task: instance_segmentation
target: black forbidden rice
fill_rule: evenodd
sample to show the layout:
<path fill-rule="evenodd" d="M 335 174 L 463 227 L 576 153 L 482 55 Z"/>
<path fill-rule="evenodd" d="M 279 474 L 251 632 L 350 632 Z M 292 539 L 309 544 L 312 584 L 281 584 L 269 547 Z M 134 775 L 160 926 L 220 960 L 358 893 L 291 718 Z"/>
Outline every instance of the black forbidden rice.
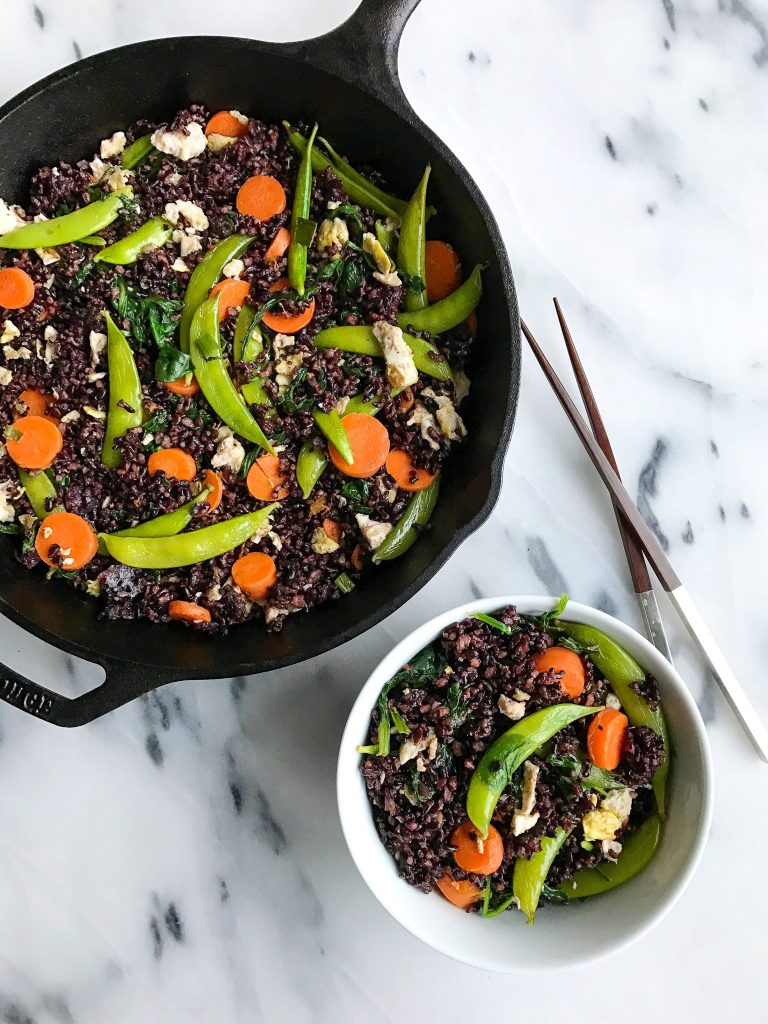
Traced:
<path fill-rule="evenodd" d="M 434 758 L 423 755 L 400 766 L 396 736 L 388 756 L 364 756 L 360 766 L 378 832 L 405 882 L 429 893 L 446 872 L 457 880 L 468 878 L 482 889 L 487 877 L 464 873 L 455 863 L 451 838 L 454 830 L 466 820 L 466 798 L 470 777 L 487 747 L 513 723 L 497 708 L 500 696 L 512 698 L 517 689 L 528 695 L 526 713 L 566 701 L 554 672 L 538 673 L 533 666 L 534 655 L 554 644 L 547 630 L 508 607 L 494 617 L 521 630 L 511 637 L 472 617 L 448 626 L 432 646 L 437 673 L 407 673 L 388 695 L 389 706 L 397 710 L 412 731 L 407 738 L 417 743 L 434 731 L 438 741 Z M 590 851 L 581 847 L 582 833 L 575 826 L 593 807 L 589 792 L 544 758 L 530 758 L 540 768 L 535 808 L 541 816 L 534 827 L 514 838 L 511 831 L 512 816 L 521 792 L 514 782 L 501 796 L 492 822 L 504 838 L 504 859 L 498 871 L 490 877 L 492 892 L 501 894 L 509 891 L 510 867 L 517 858 L 529 858 L 539 850 L 542 835 L 554 835 L 557 827 L 574 830 L 554 861 L 547 883 L 557 886 L 582 868 L 592 867 L 604 859 L 599 842 Z M 652 792 L 647 788 L 664 755 L 662 739 L 646 727 L 630 727 L 626 750 L 615 775 L 635 793 L 629 829 L 644 820 L 652 811 Z M 590 706 L 604 704 L 608 685 L 588 657 L 583 656 L 587 684 L 577 703 Z M 552 753 L 562 758 L 584 747 L 588 719 L 563 729 L 554 740 Z M 368 743 L 376 743 L 379 714 L 373 710 Z"/>
<path fill-rule="evenodd" d="M 30 359 L 8 359 L 0 345 L 0 365 L 13 373 L 11 382 L 0 388 L 0 425 L 7 426 L 26 410 L 19 397 L 25 389 L 36 389 L 55 397 L 47 412 L 60 419 L 75 411 L 81 418 L 64 424 L 64 447 L 53 468 L 59 496 L 67 510 L 85 517 L 97 531 L 114 531 L 176 509 L 192 495 L 190 484 L 147 474 L 147 457 L 155 448 L 180 447 L 194 456 L 201 474 L 216 450 L 218 422 L 201 394 L 192 399 L 174 397 L 154 379 L 155 346 L 151 341 L 135 352 L 148 416 L 165 409 L 168 421 L 149 436 L 140 428 L 120 439 L 122 467 L 110 472 L 99 463 L 105 423 L 82 412 L 85 406 L 106 409 L 107 379 L 92 373 L 89 333 L 104 330 L 102 310 L 115 313 L 120 277 L 135 293 L 181 300 L 190 274 L 172 269 L 180 247 L 171 241 L 128 267 L 90 263 L 94 249 L 76 243 L 60 247 L 58 261 L 47 266 L 35 252 L 2 250 L 0 266 L 20 266 L 36 282 L 35 301 L 24 309 L 6 313 L 33 351 Z M 347 480 L 330 465 L 315 493 L 325 501 L 302 502 L 294 471 L 299 447 L 315 431 L 309 408 L 271 418 L 257 412 L 266 431 L 282 445 L 281 458 L 290 493 L 273 517 L 271 535 L 204 564 L 163 573 L 134 570 L 98 556 L 82 572 L 62 574 L 77 588 L 98 595 L 105 618 L 165 621 L 170 600 L 196 601 L 209 608 L 213 621 L 193 628 L 220 631 L 249 619 L 266 617 L 268 629 L 279 630 L 286 616 L 340 597 L 335 581 L 342 573 L 357 577 L 351 558 L 358 546 L 366 564 L 370 557 L 351 504 L 340 492 Z M 183 257 L 190 272 L 213 243 L 236 232 L 255 235 L 256 241 L 244 256 L 244 277 L 251 285 L 250 302 L 257 306 L 266 301 L 271 283 L 286 275 L 286 257 L 271 265 L 262 258 L 277 229 L 288 222 L 298 161 L 281 128 L 250 117 L 245 135 L 218 154 L 208 151 L 186 162 L 155 152 L 131 177 L 135 200 L 101 235 L 111 243 L 179 199 L 192 201 L 206 212 L 210 229 L 201 233 L 202 250 Z M 346 395 L 387 396 L 379 417 L 389 431 L 393 447 L 404 448 L 418 465 L 435 471 L 447 454 L 448 442 L 436 431 L 429 444 L 396 399 L 390 399 L 382 365 L 370 358 L 314 349 L 310 340 L 322 327 L 394 320 L 404 301 L 403 289 L 380 285 L 360 255 L 361 281 L 343 300 L 336 281 L 322 281 L 315 297 L 316 314 L 291 351 L 303 353 L 307 376 L 300 396 L 312 395 L 318 408 L 329 410 Z M 25 217 L 60 215 L 101 197 L 90 163 L 86 161 L 41 168 L 32 178 Z M 278 577 L 265 609 L 248 601 L 228 580 L 234 558 L 250 550 L 265 550 L 276 559 Z M 237 214 L 234 201 L 240 184 L 253 174 L 273 174 L 287 190 L 287 211 L 264 223 Z M 199 506 L 191 529 L 255 510 L 243 481 L 224 469 L 224 498 L 215 512 Z M 410 497 L 396 490 L 384 469 L 373 480 L 365 504 L 375 520 L 395 523 Z M 319 221 L 331 214 L 328 204 L 349 202 L 340 181 L 328 170 L 314 176 L 311 217 Z M 343 530 L 341 547 L 331 555 L 314 553 L 311 535 L 327 516 L 338 520 Z M 31 509 L 25 495 L 12 496 L 16 515 L 29 525 L 17 556 L 30 569 L 40 564 L 32 542 Z M 457 369 L 464 367 L 472 340 L 464 325 L 441 338 Z M 233 370 L 243 382 L 260 374 L 273 401 L 278 391 L 267 366 L 240 363 Z M 194 105 L 171 120 L 170 129 L 207 122 L 211 111 Z M 455 399 L 453 386 L 422 377 L 413 389 L 417 397 L 426 386 Z M 0 483 L 17 480 L 16 468 L 0 445 Z M 56 357 L 46 363 L 42 341 L 46 326 L 56 330 Z M 128 143 L 158 126 L 143 122 L 125 129 Z M 377 214 L 363 207 L 360 213 L 365 230 L 373 230 Z M 231 343 L 234 325 L 232 316 L 223 324 L 223 337 Z M 309 264 L 317 266 L 325 257 L 312 245 Z M 118 323 L 128 333 L 129 320 Z"/>

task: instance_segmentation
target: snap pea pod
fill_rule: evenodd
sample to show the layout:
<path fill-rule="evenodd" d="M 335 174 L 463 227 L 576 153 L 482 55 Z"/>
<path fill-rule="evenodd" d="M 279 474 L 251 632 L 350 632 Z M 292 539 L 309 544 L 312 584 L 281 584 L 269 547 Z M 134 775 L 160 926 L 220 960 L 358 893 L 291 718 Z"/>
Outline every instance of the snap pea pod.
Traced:
<path fill-rule="evenodd" d="M 398 315 L 398 323 L 402 328 L 411 327 L 418 331 L 425 331 L 433 335 L 440 334 L 462 323 L 477 306 L 482 296 L 482 277 L 483 265 L 478 264 L 464 282 L 448 297 L 422 309 L 404 312 Z"/>
<path fill-rule="evenodd" d="M 662 830 L 662 823 L 658 815 L 652 815 L 622 841 L 622 850 L 616 862 L 601 862 L 598 867 L 577 872 L 570 880 L 564 883 L 559 890 L 569 899 L 578 899 L 606 892 L 628 881 L 642 871 L 654 856 L 660 842 Z"/>
<path fill-rule="evenodd" d="M 86 206 L 71 213 L 43 221 L 26 224 L 0 236 L 0 248 L 21 249 L 51 248 L 77 241 L 86 236 L 96 234 L 115 220 L 123 203 L 124 198 L 129 191 L 127 187 L 115 191 L 105 199 L 92 202 Z"/>
<path fill-rule="evenodd" d="M 301 447 L 296 464 L 296 475 L 304 500 L 308 499 L 327 466 L 329 462 L 325 449 L 317 446 L 315 439 L 310 439 Z"/>
<path fill-rule="evenodd" d="M 570 832 L 558 827 L 554 837 L 542 837 L 540 850 L 528 859 L 516 859 L 513 875 L 513 892 L 518 902 L 519 909 L 526 914 L 528 924 L 532 925 L 546 879 L 555 857 L 562 847 Z"/>
<path fill-rule="evenodd" d="M 78 244 L 94 246 L 98 248 L 102 248 L 106 246 L 106 242 L 100 235 L 87 235 L 80 239 Z"/>
<path fill-rule="evenodd" d="M 233 361 L 254 362 L 263 350 L 263 338 L 258 320 L 256 320 L 256 312 L 252 307 L 244 305 L 238 315 L 233 342 Z M 268 406 L 272 404 L 261 380 L 258 376 L 240 387 L 241 392 L 248 405 L 257 405 Z"/>
<path fill-rule="evenodd" d="M 316 424 L 328 441 L 335 447 L 346 463 L 351 465 L 354 460 L 348 437 L 338 412 L 334 409 L 327 413 L 315 409 L 312 414 Z"/>
<path fill-rule="evenodd" d="M 397 266 L 411 276 L 425 280 L 426 208 L 426 198 L 431 166 L 427 165 L 423 175 L 403 215 L 397 251 Z M 408 289 L 405 298 L 406 311 L 422 310 L 428 305 L 426 287 L 418 291 Z"/>
<path fill-rule="evenodd" d="M 588 707 L 572 704 L 560 704 L 550 706 L 526 716 L 497 738 L 485 752 L 471 777 L 467 795 L 467 814 L 482 836 L 486 836 L 498 800 L 520 765 L 545 742 L 572 722 L 601 710 L 601 707 Z"/>
<path fill-rule="evenodd" d="M 232 235 L 215 244 L 200 261 L 191 274 L 184 298 L 184 304 L 180 321 L 179 345 L 183 352 L 189 352 L 189 338 L 192 319 L 199 306 L 206 300 L 211 289 L 218 281 L 226 264 L 244 253 L 254 240 L 251 236 Z"/>
<path fill-rule="evenodd" d="M 299 296 L 304 296 L 307 267 L 308 246 L 299 239 L 299 228 L 300 222 L 309 218 L 313 178 L 311 157 L 318 126 L 315 124 L 310 135 L 300 163 L 294 195 L 290 227 L 291 236 L 287 257 L 287 267 L 289 282 Z"/>
<path fill-rule="evenodd" d="M 376 416 L 380 410 L 379 406 L 373 402 L 365 400 L 361 394 L 350 398 L 345 410 L 345 415 L 353 413 L 359 413 Z"/>
<path fill-rule="evenodd" d="M 114 537 L 148 537 L 153 538 L 171 536 L 181 533 L 189 524 L 193 517 L 195 507 L 206 498 L 211 491 L 211 487 L 206 487 L 200 493 L 171 513 L 164 514 L 144 522 L 136 526 L 113 532 L 107 536 Z"/>
<path fill-rule="evenodd" d="M 376 220 L 375 225 L 375 234 L 377 239 L 389 256 L 393 256 L 396 246 L 396 231 L 380 220 Z"/>
<path fill-rule="evenodd" d="M 429 486 L 413 496 L 400 519 L 373 555 L 372 561 L 376 564 L 394 559 L 405 553 L 415 542 L 423 528 L 428 524 L 436 503 L 439 492 L 440 478 L 438 474 Z"/>
<path fill-rule="evenodd" d="M 383 351 L 370 326 L 357 325 L 327 328 L 319 332 L 313 340 L 314 345 L 320 349 L 337 348 L 343 351 L 370 356 L 376 358 L 383 358 Z M 435 347 L 429 342 L 404 332 L 404 339 L 412 351 L 415 365 L 419 371 L 439 380 L 452 380 L 452 372 L 448 362 L 439 356 Z"/>
<path fill-rule="evenodd" d="M 280 503 L 272 503 L 255 512 L 240 516 L 186 533 L 163 537 L 118 537 L 102 533 L 101 537 L 110 555 L 117 561 L 136 568 L 151 569 L 163 569 L 176 568 L 203 562 L 237 548 L 251 537 L 263 524 Z"/>
<path fill-rule="evenodd" d="M 48 501 L 55 502 L 57 495 L 56 487 L 44 470 L 33 475 L 22 469 L 18 469 L 19 478 L 34 512 L 38 519 L 42 520 L 53 510 L 54 505 L 48 506 Z"/>
<path fill-rule="evenodd" d="M 147 134 L 136 139 L 133 143 L 126 147 L 121 155 L 121 162 L 123 167 L 127 169 L 132 169 L 139 165 L 147 157 L 154 147 L 151 141 L 151 135 Z"/>
<path fill-rule="evenodd" d="M 93 257 L 94 262 L 102 262 L 118 265 L 127 265 L 135 263 L 142 254 L 150 252 L 164 245 L 172 235 L 173 227 L 162 217 L 158 216 L 151 219 L 134 231 L 105 248 Z"/>
<path fill-rule="evenodd" d="M 122 460 L 121 454 L 114 446 L 114 441 L 131 429 L 141 425 L 143 418 L 141 383 L 131 347 L 123 334 L 115 324 L 110 314 L 106 310 L 104 314 L 107 325 L 107 353 L 109 392 L 108 409 L 102 453 L 102 463 L 109 468 L 117 468 Z"/>
<path fill-rule="evenodd" d="M 225 365 L 220 338 L 218 312 L 219 294 L 212 299 L 208 299 L 200 305 L 193 318 L 190 331 L 190 353 L 195 376 L 205 397 L 218 416 L 237 434 L 259 445 L 270 454 L 274 454 L 274 449 L 237 390 Z"/>
<path fill-rule="evenodd" d="M 334 161 L 313 146 L 311 158 L 314 171 L 318 173 L 330 167 L 342 183 L 350 199 L 354 202 L 372 209 L 399 222 L 407 204 L 403 201 L 384 192 L 357 172 L 346 162 L 337 157 Z M 300 133 L 292 128 L 289 123 L 284 121 L 290 144 L 302 156 L 308 147 L 308 140 Z"/>
<path fill-rule="evenodd" d="M 665 718 L 661 705 L 653 710 L 644 698 L 633 688 L 633 684 L 642 683 L 647 676 L 640 665 L 612 639 L 596 628 L 582 624 L 557 620 L 552 624 L 553 632 L 565 633 L 584 647 L 589 648 L 589 656 L 608 681 L 618 697 L 631 725 L 649 727 L 664 740 L 665 758 L 655 773 L 652 783 L 658 811 L 663 821 L 665 815 L 666 787 L 669 770 L 670 742 Z"/>

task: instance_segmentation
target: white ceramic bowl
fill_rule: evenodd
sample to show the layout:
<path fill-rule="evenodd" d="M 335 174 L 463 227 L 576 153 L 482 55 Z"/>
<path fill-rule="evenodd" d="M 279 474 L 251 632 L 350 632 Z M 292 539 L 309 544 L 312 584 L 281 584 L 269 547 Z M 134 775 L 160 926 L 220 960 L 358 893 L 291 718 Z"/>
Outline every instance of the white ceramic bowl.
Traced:
<path fill-rule="evenodd" d="M 460 912 L 436 893 L 426 895 L 405 883 L 397 874 L 395 863 L 378 838 L 360 772 L 356 744 L 365 743 L 370 715 L 383 684 L 448 625 L 474 612 L 490 613 L 512 603 L 523 613 L 538 613 L 553 607 L 557 600 L 549 597 L 504 596 L 477 600 L 450 610 L 423 624 L 396 646 L 371 674 L 353 706 L 342 739 L 337 770 L 337 796 L 343 834 L 358 870 L 383 907 L 409 932 L 442 953 L 475 967 L 508 973 L 538 969 L 554 969 L 583 963 L 618 951 L 657 924 L 683 893 L 698 863 L 710 828 L 713 794 L 711 757 L 704 726 L 697 708 L 680 676 L 647 640 L 621 621 L 590 607 L 569 601 L 564 618 L 598 627 L 622 645 L 658 681 L 674 749 L 667 817 L 660 847 L 646 870 L 620 888 L 576 905 L 543 908 L 530 928 L 521 913 L 509 912 L 487 921 L 477 914 Z"/>

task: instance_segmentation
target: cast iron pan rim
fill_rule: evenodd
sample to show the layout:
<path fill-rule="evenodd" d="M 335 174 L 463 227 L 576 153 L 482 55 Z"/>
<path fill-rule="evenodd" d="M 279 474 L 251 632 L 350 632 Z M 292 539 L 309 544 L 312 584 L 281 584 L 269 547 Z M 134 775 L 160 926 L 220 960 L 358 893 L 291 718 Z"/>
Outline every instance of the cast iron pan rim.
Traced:
<path fill-rule="evenodd" d="M 415 113 L 410 106 L 394 102 L 389 105 L 395 114 L 420 134 L 428 146 L 439 153 L 466 187 L 490 234 L 510 314 L 511 373 L 508 397 L 498 444 L 489 468 L 488 495 L 483 505 L 417 577 L 393 599 L 345 629 L 313 644 L 309 653 L 287 655 L 258 662 L 222 663 L 221 672 L 184 665 L 183 673 L 166 666 L 103 652 L 103 664 L 157 668 L 163 675 L 161 682 L 175 679 L 226 678 L 233 676 L 258 674 L 311 660 L 366 632 L 405 604 L 435 576 L 465 540 L 488 519 L 498 500 L 502 483 L 504 461 L 514 425 L 521 380 L 521 351 L 518 304 L 507 254 L 495 217 L 471 175 L 454 154 Z M 302 60 L 307 44 L 317 40 L 280 43 L 268 42 L 233 36 L 194 35 L 164 37 L 130 43 L 88 56 L 55 71 L 34 83 L 0 106 L 0 121 L 42 93 L 73 76 L 132 53 L 162 52 L 169 47 L 196 45 L 239 45 L 257 52 L 268 52 L 289 60 Z M 8 604 L 0 593 L 1 613 L 27 632 L 67 653 L 78 655 L 91 662 L 100 659 L 93 648 L 30 622 L 23 613 Z M 376 100 L 375 92 L 349 82 L 318 64 L 312 64 L 315 68 L 337 80 L 344 89 L 358 89 Z M 323 609 L 315 609 L 309 614 L 318 614 Z"/>

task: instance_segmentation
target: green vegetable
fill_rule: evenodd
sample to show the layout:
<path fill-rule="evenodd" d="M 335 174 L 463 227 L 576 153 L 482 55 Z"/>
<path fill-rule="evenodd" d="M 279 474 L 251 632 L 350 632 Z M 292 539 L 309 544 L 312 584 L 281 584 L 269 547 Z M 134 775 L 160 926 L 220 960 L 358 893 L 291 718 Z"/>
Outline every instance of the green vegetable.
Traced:
<path fill-rule="evenodd" d="M 336 578 L 335 583 L 336 587 L 344 594 L 350 593 L 355 587 L 355 583 L 346 573 L 342 573 Z M 393 710 L 393 716 L 394 714 L 394 708 Z"/>
<path fill-rule="evenodd" d="M 375 234 L 377 239 L 387 253 L 390 257 L 394 253 L 397 242 L 397 231 L 392 227 L 387 226 L 386 222 L 380 220 L 376 220 L 375 225 Z"/>
<path fill-rule="evenodd" d="M 260 446 L 273 455 L 274 450 L 262 429 L 249 410 L 230 377 L 225 364 L 220 341 L 218 313 L 219 295 L 212 299 L 208 299 L 200 305 L 193 318 L 189 338 L 192 362 L 196 378 L 205 397 L 218 416 L 238 435 Z"/>
<path fill-rule="evenodd" d="M 600 630 L 586 625 L 558 620 L 553 623 L 553 633 L 563 633 L 583 646 L 590 648 L 590 657 L 616 693 L 629 720 L 632 725 L 649 727 L 663 739 L 665 750 L 665 758 L 654 776 L 652 784 L 659 814 L 663 821 L 665 816 L 666 786 L 669 769 L 670 743 L 665 717 L 661 707 L 652 709 L 644 698 L 633 688 L 633 684 L 645 682 L 645 672 L 637 662 L 613 640 Z"/>
<path fill-rule="evenodd" d="M 546 879 L 555 857 L 570 833 L 558 827 L 554 837 L 541 837 L 541 850 L 528 859 L 516 859 L 513 874 L 513 893 L 517 899 L 520 910 L 526 914 L 528 924 L 532 925 Z"/>
<path fill-rule="evenodd" d="M 141 255 L 163 246 L 171 236 L 173 228 L 163 217 L 158 216 L 151 219 L 136 230 L 105 248 L 94 256 L 94 262 L 102 262 L 119 265 L 127 265 L 135 263 Z"/>
<path fill-rule="evenodd" d="M 233 361 L 254 362 L 263 350 L 263 336 L 253 308 L 245 304 L 241 309 L 237 318 L 233 343 Z"/>
<path fill-rule="evenodd" d="M 109 400 L 105 434 L 102 452 L 102 462 L 106 467 L 117 468 L 122 460 L 121 454 L 114 446 L 114 441 L 131 429 L 141 426 L 143 418 L 141 383 L 131 347 L 123 334 L 116 325 L 109 313 L 105 311 L 104 315 L 107 323 L 107 352 L 109 391 Z"/>
<path fill-rule="evenodd" d="M 100 235 L 89 235 L 79 239 L 79 244 L 84 245 L 90 245 L 98 248 L 102 248 L 106 246 L 106 242 Z"/>
<path fill-rule="evenodd" d="M 110 537 L 145 537 L 153 538 L 171 536 L 181 533 L 189 524 L 193 517 L 195 507 L 206 498 L 211 491 L 211 487 L 205 487 L 200 493 L 171 513 L 164 514 L 144 522 L 136 526 L 109 534 Z"/>
<path fill-rule="evenodd" d="M 112 282 L 118 291 L 118 298 L 114 304 L 120 322 L 128 321 L 130 336 L 142 347 L 152 340 L 159 346 L 169 344 L 179 325 L 177 315 L 181 312 L 183 305 L 181 300 L 164 298 L 152 295 L 143 296 L 128 288 L 123 277 L 119 276 Z"/>
<path fill-rule="evenodd" d="M 397 251 L 397 264 L 408 276 L 420 279 L 421 290 L 408 290 L 405 297 L 406 310 L 411 311 L 424 309 L 428 305 L 426 291 L 424 284 L 426 262 L 425 258 L 426 228 L 426 198 L 431 166 L 427 165 L 421 180 L 414 193 L 403 215 Z"/>
<path fill-rule="evenodd" d="M 234 549 L 247 541 L 263 524 L 280 503 L 272 503 L 255 512 L 244 515 L 187 533 L 163 537 L 119 537 L 112 535 L 100 535 L 103 542 L 111 556 L 117 561 L 133 567 L 147 569 L 164 569 L 181 567 L 209 560 Z"/>
<path fill-rule="evenodd" d="M 23 249 L 50 248 L 77 241 L 85 236 L 96 234 L 115 220 L 128 193 L 126 189 L 118 189 L 106 198 L 89 204 L 71 213 L 44 221 L 29 223 L 0 236 L 0 248 Z"/>
<path fill-rule="evenodd" d="M 351 397 L 346 407 L 344 414 L 359 413 L 376 416 L 380 410 L 379 406 L 373 402 L 365 400 L 361 395 Z"/>
<path fill-rule="evenodd" d="M 123 167 L 127 169 L 132 169 L 142 163 L 154 148 L 151 141 L 151 135 L 147 134 L 135 140 L 133 143 L 126 147 L 121 155 L 121 162 Z"/>
<path fill-rule="evenodd" d="M 334 409 L 327 413 L 315 409 L 312 414 L 316 424 L 326 438 L 336 449 L 347 464 L 352 464 L 354 460 L 348 437 L 339 413 Z"/>
<path fill-rule="evenodd" d="M 477 265 L 468 277 L 451 295 L 425 308 L 398 314 L 398 323 L 404 328 L 409 326 L 418 331 L 425 331 L 432 335 L 440 334 L 451 329 L 464 321 L 477 306 L 482 296 L 482 277 L 483 265 Z"/>
<path fill-rule="evenodd" d="M 45 471 L 34 474 L 29 473 L 22 469 L 18 470 L 19 479 L 36 516 L 41 520 L 47 516 L 54 506 L 48 507 L 48 501 L 55 503 L 57 496 L 56 487 Z"/>
<path fill-rule="evenodd" d="M 0 534 L 11 535 L 18 535 L 22 532 L 22 528 L 20 524 L 15 522 L 2 522 L 0 525 Z"/>
<path fill-rule="evenodd" d="M 514 635 L 521 632 L 520 627 L 512 627 L 489 615 L 482 613 L 474 613 L 472 617 L 509 636 Z"/>
<path fill-rule="evenodd" d="M 304 296 L 307 266 L 308 247 L 311 243 L 311 238 L 307 241 L 304 225 L 309 217 L 312 189 L 312 150 L 318 127 L 316 123 L 306 144 L 299 166 L 293 201 L 290 230 L 291 236 L 287 257 L 287 266 L 289 282 L 300 297 Z"/>
<path fill-rule="evenodd" d="M 374 564 L 394 559 L 405 553 L 415 542 L 422 530 L 429 522 L 439 494 L 440 477 L 438 473 L 430 485 L 413 496 L 400 519 L 373 555 Z"/>
<path fill-rule="evenodd" d="M 316 447 L 315 440 L 311 439 L 304 443 L 299 452 L 296 465 L 296 475 L 304 500 L 308 499 L 321 476 L 328 464 L 328 459 L 325 448 Z"/>
<path fill-rule="evenodd" d="M 313 340 L 314 345 L 320 349 L 337 348 L 343 351 L 365 355 L 375 358 L 384 358 L 382 349 L 370 326 L 343 326 L 327 328 L 320 331 Z M 439 380 L 452 380 L 452 373 L 449 364 L 432 344 L 420 338 L 404 333 L 404 339 L 412 351 L 416 367 L 419 371 Z M 435 309 L 437 304 L 429 308 Z"/>
<path fill-rule="evenodd" d="M 571 880 L 564 883 L 559 890 L 570 900 L 596 895 L 610 890 L 628 881 L 644 869 L 653 857 L 661 840 L 662 823 L 658 815 L 652 815 L 623 840 L 621 852 L 616 862 L 602 862 L 595 868 L 583 870 L 576 873 Z"/>
<path fill-rule="evenodd" d="M 467 814 L 482 836 L 486 836 L 498 799 L 522 763 L 544 743 L 572 722 L 601 710 L 601 707 L 587 707 L 571 704 L 560 704 L 550 706 L 526 716 L 497 738 L 485 752 L 471 777 L 467 795 Z"/>
<path fill-rule="evenodd" d="M 231 235 L 213 246 L 197 265 L 190 276 L 184 298 L 184 304 L 180 324 L 180 347 L 182 351 L 189 352 L 189 340 L 192 318 L 199 307 L 208 297 L 210 291 L 220 278 L 225 265 L 232 260 L 239 257 L 246 251 L 253 241 L 251 236 Z"/>

